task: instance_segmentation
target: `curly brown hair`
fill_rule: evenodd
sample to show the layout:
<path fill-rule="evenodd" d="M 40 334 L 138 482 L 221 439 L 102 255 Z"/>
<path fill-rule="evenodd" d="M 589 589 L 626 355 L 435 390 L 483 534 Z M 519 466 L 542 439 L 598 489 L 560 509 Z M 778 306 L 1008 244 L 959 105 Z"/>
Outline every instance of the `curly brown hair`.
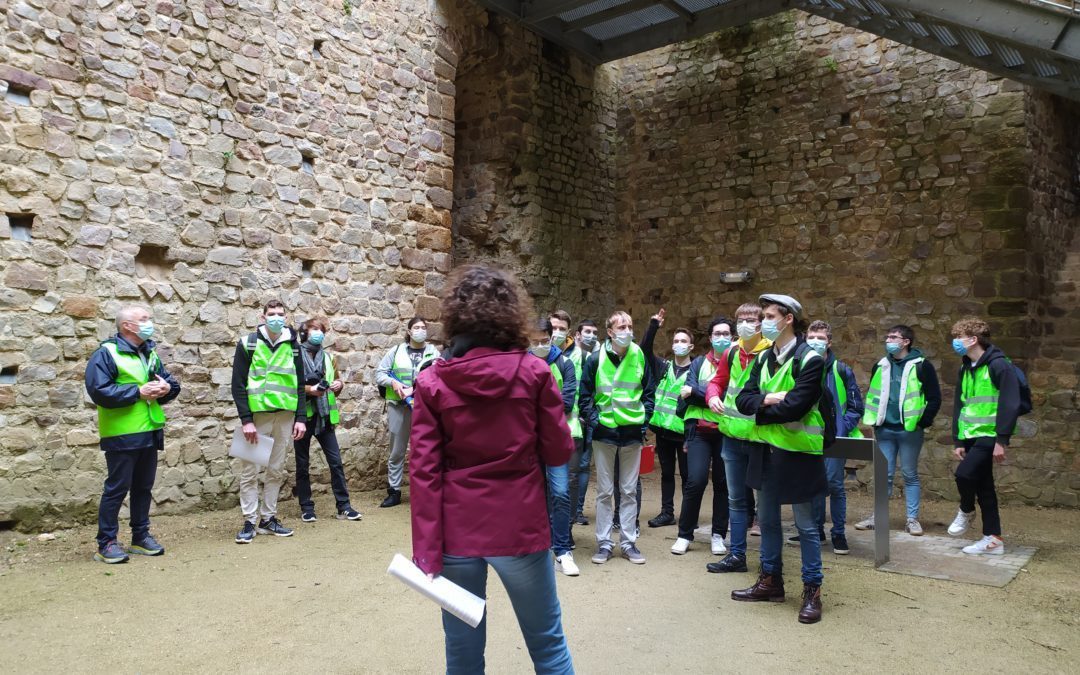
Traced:
<path fill-rule="evenodd" d="M 479 337 L 497 349 L 526 349 L 530 346 L 529 334 L 531 329 L 529 319 L 532 314 L 531 301 L 514 275 L 495 266 L 475 264 L 458 268 L 451 273 L 447 290 L 443 296 L 442 311 L 445 333 L 450 338 L 467 334 Z"/>

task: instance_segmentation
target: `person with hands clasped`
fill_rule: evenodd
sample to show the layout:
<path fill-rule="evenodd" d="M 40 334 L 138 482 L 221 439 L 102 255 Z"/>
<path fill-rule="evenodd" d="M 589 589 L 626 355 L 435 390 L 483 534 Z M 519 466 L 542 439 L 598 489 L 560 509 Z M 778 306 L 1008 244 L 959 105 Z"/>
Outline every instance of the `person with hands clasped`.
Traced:
<path fill-rule="evenodd" d="M 158 461 L 158 452 L 163 450 L 165 417 L 161 406 L 175 399 L 180 393 L 180 385 L 164 367 L 151 339 L 155 330 L 149 309 L 139 306 L 129 306 L 120 310 L 116 318 L 117 333 L 106 341 L 91 355 L 84 376 L 86 391 L 97 407 L 100 447 L 105 455 L 107 474 L 99 506 L 96 561 L 112 564 L 127 562 L 129 553 L 152 556 L 163 555 L 164 549 L 151 534 L 149 514 Z M 119 510 L 130 492 L 131 543 L 126 552 L 118 540 Z"/>
<path fill-rule="evenodd" d="M 359 521 L 362 516 L 351 505 L 335 427 L 341 421 L 337 398 L 345 385 L 338 377 L 333 358 L 323 349 L 330 322 L 324 317 L 315 316 L 309 319 L 299 328 L 304 369 L 303 383 L 307 402 L 306 432 L 302 438 L 294 442 L 296 466 L 296 492 L 301 508 L 301 521 L 315 523 L 316 517 L 310 482 L 310 446 L 313 438 L 319 441 L 331 475 L 331 484 L 336 503 L 337 519 Z"/>
<path fill-rule="evenodd" d="M 276 515 L 279 495 L 285 476 L 285 464 L 290 440 L 299 440 L 306 435 L 306 398 L 302 378 L 304 370 L 299 342 L 291 329 L 286 326 L 286 311 L 282 301 L 274 299 L 266 303 L 263 312 L 263 323 L 253 332 L 238 342 L 234 355 L 231 390 L 241 423 L 244 437 L 250 443 L 256 443 L 259 435 L 272 437 L 273 445 L 263 479 L 262 504 L 260 509 L 259 479 L 260 465 L 240 458 L 239 496 L 244 522 L 234 541 L 239 544 L 250 544 L 257 534 L 270 534 L 280 537 L 292 537 L 293 531 L 281 524 Z"/>
<path fill-rule="evenodd" d="M 750 458 L 747 474 L 747 484 L 759 490 L 758 512 L 761 529 L 761 569 L 757 582 L 748 588 L 731 592 L 733 600 L 783 602 L 785 596 L 782 565 L 783 542 L 780 515 L 781 504 L 791 504 L 800 538 L 804 589 L 798 619 L 802 623 L 817 623 L 822 616 L 821 593 L 822 576 L 821 547 L 812 500 L 827 489 L 823 459 L 825 422 L 819 408 L 823 388 L 824 358 L 796 337 L 803 327 L 801 320 L 802 307 L 793 297 L 780 294 L 766 294 L 758 298 L 763 310 L 762 334 L 773 342 L 773 347 L 757 356 L 749 378 L 736 400 L 738 410 L 745 415 L 755 415 L 754 439 L 763 444 Z"/>
<path fill-rule="evenodd" d="M 388 494 L 379 508 L 388 508 L 401 504 L 401 492 L 411 428 L 413 384 L 419 370 L 439 357 L 437 348 L 427 342 L 428 334 L 426 320 L 415 316 L 407 324 L 408 340 L 392 348 L 384 355 L 376 370 L 376 382 L 388 403 L 387 410 L 390 450 L 388 461 Z"/>
<path fill-rule="evenodd" d="M 672 335 L 672 347 L 673 359 L 668 361 L 655 355 L 654 344 L 656 333 L 663 324 L 666 313 L 662 307 L 651 319 L 649 327 L 640 346 L 652 364 L 652 371 L 659 379 L 656 389 L 654 410 L 648 423 L 656 438 L 656 452 L 661 466 L 661 512 L 654 518 L 648 521 L 648 527 L 655 528 L 676 524 L 674 505 L 675 481 L 675 468 L 677 463 L 683 491 L 688 477 L 687 456 L 683 449 L 685 443 L 683 418 L 678 414 L 679 403 L 689 395 L 690 389 L 685 382 L 690 369 L 693 340 L 690 329 L 676 328 Z"/>
<path fill-rule="evenodd" d="M 1002 351 L 990 342 L 990 328 L 984 320 L 969 317 L 955 323 L 952 329 L 952 348 L 962 359 L 955 391 L 952 427 L 955 444 L 954 454 L 960 462 L 954 475 L 960 496 L 959 510 L 947 533 L 953 536 L 962 535 L 974 519 L 976 500 L 982 512 L 983 539 L 962 549 L 965 554 L 1002 555 L 1005 551 L 993 473 L 994 465 L 1006 461 L 1006 451 L 1022 408 L 1021 384 L 1016 369 Z"/>

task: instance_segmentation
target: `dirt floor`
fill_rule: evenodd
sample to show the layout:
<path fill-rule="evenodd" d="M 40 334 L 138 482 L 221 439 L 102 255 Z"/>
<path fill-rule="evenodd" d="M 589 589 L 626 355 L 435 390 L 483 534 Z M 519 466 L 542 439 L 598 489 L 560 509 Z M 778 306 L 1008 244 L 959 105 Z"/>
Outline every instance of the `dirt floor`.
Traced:
<path fill-rule="evenodd" d="M 232 542 L 240 520 L 238 511 L 154 519 L 154 530 L 168 554 L 112 566 L 92 562 L 94 527 L 59 532 L 52 542 L 10 532 L 0 533 L 0 662 L 5 672 L 255 672 L 434 673 L 444 669 L 439 611 L 384 573 L 393 553 L 410 551 L 407 507 L 376 509 L 382 494 L 367 493 L 353 501 L 364 514 L 363 522 L 334 521 L 331 501 L 321 495 L 322 518 L 315 524 L 300 523 L 295 501 L 284 507 L 282 517 L 298 534 L 288 539 L 260 536 L 248 547 Z M 1080 566 L 1078 562 L 1080 511 L 1010 507 L 1002 513 L 1008 541 L 1040 548 L 1031 565 L 1004 589 L 875 572 L 870 560 L 825 553 L 824 622 L 808 627 L 797 623 L 798 547 L 785 546 L 789 598 L 785 604 L 742 604 L 729 600 L 730 590 L 749 585 L 754 574 L 710 575 L 703 568 L 712 558 L 704 542 L 680 558 L 669 553 L 675 528 L 645 529 L 639 543 L 649 562 L 640 568 L 618 558 L 601 567 L 588 562 L 596 546 L 583 528 L 576 528 L 581 577 L 557 577 L 565 625 L 577 673 L 672 673 L 726 670 L 805 673 L 847 668 L 862 672 L 1079 672 L 1080 661 Z M 530 663 L 503 589 L 494 574 L 489 580 L 488 672 L 528 673 Z M 923 525 L 930 531 L 942 531 L 956 510 L 952 503 L 932 502 L 924 506 Z M 659 489 L 655 475 L 646 478 L 643 521 L 656 513 Z M 858 520 L 871 504 L 866 494 L 850 497 L 850 521 Z"/>

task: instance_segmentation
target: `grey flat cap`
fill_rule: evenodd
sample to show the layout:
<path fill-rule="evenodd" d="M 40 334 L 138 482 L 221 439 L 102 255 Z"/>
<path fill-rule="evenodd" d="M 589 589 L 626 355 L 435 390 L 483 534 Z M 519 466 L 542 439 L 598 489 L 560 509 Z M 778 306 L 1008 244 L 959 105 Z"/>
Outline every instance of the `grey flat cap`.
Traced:
<path fill-rule="evenodd" d="M 801 304 L 791 296 L 780 294 L 762 294 L 759 298 L 759 303 L 774 303 L 782 305 L 790 309 L 796 319 L 800 319 L 803 309 Z"/>

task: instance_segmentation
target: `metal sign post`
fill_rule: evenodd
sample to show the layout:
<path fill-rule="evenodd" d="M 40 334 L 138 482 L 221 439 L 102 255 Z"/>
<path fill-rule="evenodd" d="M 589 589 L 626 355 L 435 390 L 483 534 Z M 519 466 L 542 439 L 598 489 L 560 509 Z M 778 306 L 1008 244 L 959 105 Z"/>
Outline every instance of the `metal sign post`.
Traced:
<path fill-rule="evenodd" d="M 824 457 L 871 461 L 873 468 L 874 518 L 874 539 L 875 569 L 889 561 L 889 509 L 887 461 L 879 449 L 875 439 L 869 438 L 837 438 L 832 446 L 824 450 Z"/>

